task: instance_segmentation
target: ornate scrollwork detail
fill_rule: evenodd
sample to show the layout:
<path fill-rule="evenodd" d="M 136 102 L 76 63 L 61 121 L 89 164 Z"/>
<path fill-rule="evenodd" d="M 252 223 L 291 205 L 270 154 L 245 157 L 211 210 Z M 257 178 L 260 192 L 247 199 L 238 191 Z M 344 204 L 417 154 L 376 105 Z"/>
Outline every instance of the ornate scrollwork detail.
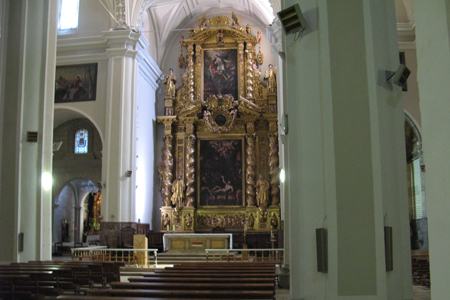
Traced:
<path fill-rule="evenodd" d="M 224 16 L 216 16 L 209 19 L 208 22 L 209 23 L 211 27 L 228 27 L 232 24 L 230 24 L 230 20 L 228 17 Z"/>
<path fill-rule="evenodd" d="M 223 214 L 218 214 L 206 215 L 200 214 L 202 215 L 197 215 L 197 219 L 196 223 L 198 228 L 205 229 L 211 229 L 219 227 L 231 229 L 236 228 L 242 229 L 244 226 L 244 222 L 245 214 L 237 214 L 233 215 Z"/>
<path fill-rule="evenodd" d="M 188 207 L 193 207 L 195 202 L 194 197 L 195 187 L 194 189 L 195 178 L 195 174 L 194 161 L 195 163 L 194 154 L 195 150 L 194 146 L 196 138 L 195 135 L 188 135 L 186 138 L 186 142 L 187 146 L 185 168 L 186 166 L 186 201 Z"/>
<path fill-rule="evenodd" d="M 256 173 L 255 172 L 256 160 L 255 155 L 256 157 L 255 148 L 255 134 L 246 134 L 247 147 L 246 152 L 247 156 L 246 179 L 247 188 L 246 186 L 247 206 L 255 206 L 255 194 L 256 196 L 255 187 L 255 177 Z"/>
<path fill-rule="evenodd" d="M 279 172 L 278 168 L 279 164 L 278 147 L 278 137 L 277 133 L 272 133 L 268 135 L 269 141 L 269 162 L 270 176 L 271 192 L 272 206 L 278 206 L 280 201 L 279 196 L 280 189 L 279 188 Z"/>

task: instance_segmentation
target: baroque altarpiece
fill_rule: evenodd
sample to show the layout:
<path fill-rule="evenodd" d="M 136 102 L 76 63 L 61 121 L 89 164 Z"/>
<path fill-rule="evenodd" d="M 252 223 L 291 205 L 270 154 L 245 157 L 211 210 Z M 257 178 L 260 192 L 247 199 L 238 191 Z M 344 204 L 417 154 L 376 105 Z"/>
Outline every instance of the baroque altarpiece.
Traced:
<path fill-rule="evenodd" d="M 196 27 L 190 30 L 188 38 L 180 37 L 180 49 L 179 66 L 184 72 L 180 86 L 176 89 L 176 78 L 171 68 L 165 76 L 165 115 L 157 117 L 158 122 L 164 125 L 164 145 L 162 149 L 162 159 L 158 166 L 162 198 L 161 217 L 161 231 L 190 232 L 210 232 L 219 229 L 229 232 L 255 231 L 264 232 L 280 229 L 279 167 L 277 121 L 276 69 L 269 65 L 261 72 L 265 57 L 260 50 L 261 32 L 253 35 L 250 25 L 242 26 L 233 12 L 231 21 L 227 16 L 216 16 L 207 20 L 205 15 Z"/>

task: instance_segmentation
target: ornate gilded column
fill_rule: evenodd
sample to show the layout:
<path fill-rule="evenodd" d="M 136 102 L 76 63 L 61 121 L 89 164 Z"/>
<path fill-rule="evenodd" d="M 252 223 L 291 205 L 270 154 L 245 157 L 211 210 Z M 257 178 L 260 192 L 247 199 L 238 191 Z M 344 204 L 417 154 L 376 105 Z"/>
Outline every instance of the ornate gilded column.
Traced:
<path fill-rule="evenodd" d="M 239 85 L 239 96 L 245 97 L 244 77 L 244 42 L 242 41 L 240 41 L 238 47 L 238 62 L 240 67 L 239 68 L 239 73 L 238 77 Z"/>
<path fill-rule="evenodd" d="M 172 194 L 171 189 L 173 178 L 173 159 L 172 148 L 173 134 L 165 134 L 163 138 L 164 140 L 164 146 L 162 150 L 162 162 L 163 166 L 162 181 L 162 189 L 161 191 L 163 199 L 163 204 L 166 206 L 171 206 L 171 198 Z"/>
<path fill-rule="evenodd" d="M 253 66 L 252 62 L 253 58 L 251 46 L 251 44 L 247 44 L 246 57 L 246 79 L 247 77 L 246 84 L 246 98 L 251 101 L 254 102 L 253 89 Z"/>
<path fill-rule="evenodd" d="M 196 138 L 194 134 L 190 134 L 186 136 L 186 159 L 185 163 L 186 175 L 186 205 L 189 207 L 195 207 L 195 201 L 193 196 L 195 191 L 194 182 L 195 184 L 195 169 L 194 164 L 195 160 L 194 156 L 195 150 L 195 144 Z"/>
<path fill-rule="evenodd" d="M 256 138 L 255 133 L 246 134 L 247 149 L 246 150 L 246 188 L 247 202 L 247 206 L 255 206 L 255 194 L 256 196 L 255 187 L 255 176 L 256 174 L 255 169 L 256 163 L 255 144 Z M 247 126 L 255 125 L 252 123 L 250 124 Z"/>
<path fill-rule="evenodd" d="M 280 200 L 279 177 L 279 172 L 278 168 L 279 164 L 278 147 L 278 133 L 268 133 L 269 145 L 269 163 L 270 175 L 271 193 L 271 197 L 272 201 L 271 206 L 279 206 Z"/>
<path fill-rule="evenodd" d="M 188 71 L 188 100 L 192 102 L 194 101 L 194 85 L 195 81 L 194 72 L 194 65 L 193 56 L 194 54 L 193 49 L 193 45 L 188 45 L 187 51 Z"/>
<path fill-rule="evenodd" d="M 196 95 L 196 101 L 200 101 L 204 99 L 201 99 L 202 93 L 202 89 L 200 88 L 202 85 L 202 61 L 203 63 L 202 56 L 202 47 L 199 45 L 195 45 L 196 53 L 196 61 L 195 59 L 196 65 L 196 72 L 194 69 L 195 79 L 195 83 L 197 88 Z"/>

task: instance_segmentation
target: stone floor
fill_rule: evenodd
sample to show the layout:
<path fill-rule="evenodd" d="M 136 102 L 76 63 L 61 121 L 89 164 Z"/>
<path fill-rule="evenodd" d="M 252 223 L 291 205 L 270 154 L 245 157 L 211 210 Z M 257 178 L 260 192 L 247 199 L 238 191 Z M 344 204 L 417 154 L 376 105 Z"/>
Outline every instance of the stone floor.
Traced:
<path fill-rule="evenodd" d="M 431 297 L 430 288 L 422 286 L 413 286 L 413 292 L 414 296 L 413 300 L 431 300 Z"/>

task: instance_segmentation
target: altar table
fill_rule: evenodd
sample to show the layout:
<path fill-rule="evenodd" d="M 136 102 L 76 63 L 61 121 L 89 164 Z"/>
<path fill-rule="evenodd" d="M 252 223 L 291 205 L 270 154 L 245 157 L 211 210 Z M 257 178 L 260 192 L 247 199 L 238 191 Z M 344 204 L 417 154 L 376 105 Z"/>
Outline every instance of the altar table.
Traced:
<path fill-rule="evenodd" d="M 163 237 L 163 249 L 169 253 L 193 253 L 197 252 L 204 253 L 204 249 L 232 249 L 232 234 L 226 233 L 209 234 L 209 233 L 202 234 L 182 233 L 166 233 Z"/>

